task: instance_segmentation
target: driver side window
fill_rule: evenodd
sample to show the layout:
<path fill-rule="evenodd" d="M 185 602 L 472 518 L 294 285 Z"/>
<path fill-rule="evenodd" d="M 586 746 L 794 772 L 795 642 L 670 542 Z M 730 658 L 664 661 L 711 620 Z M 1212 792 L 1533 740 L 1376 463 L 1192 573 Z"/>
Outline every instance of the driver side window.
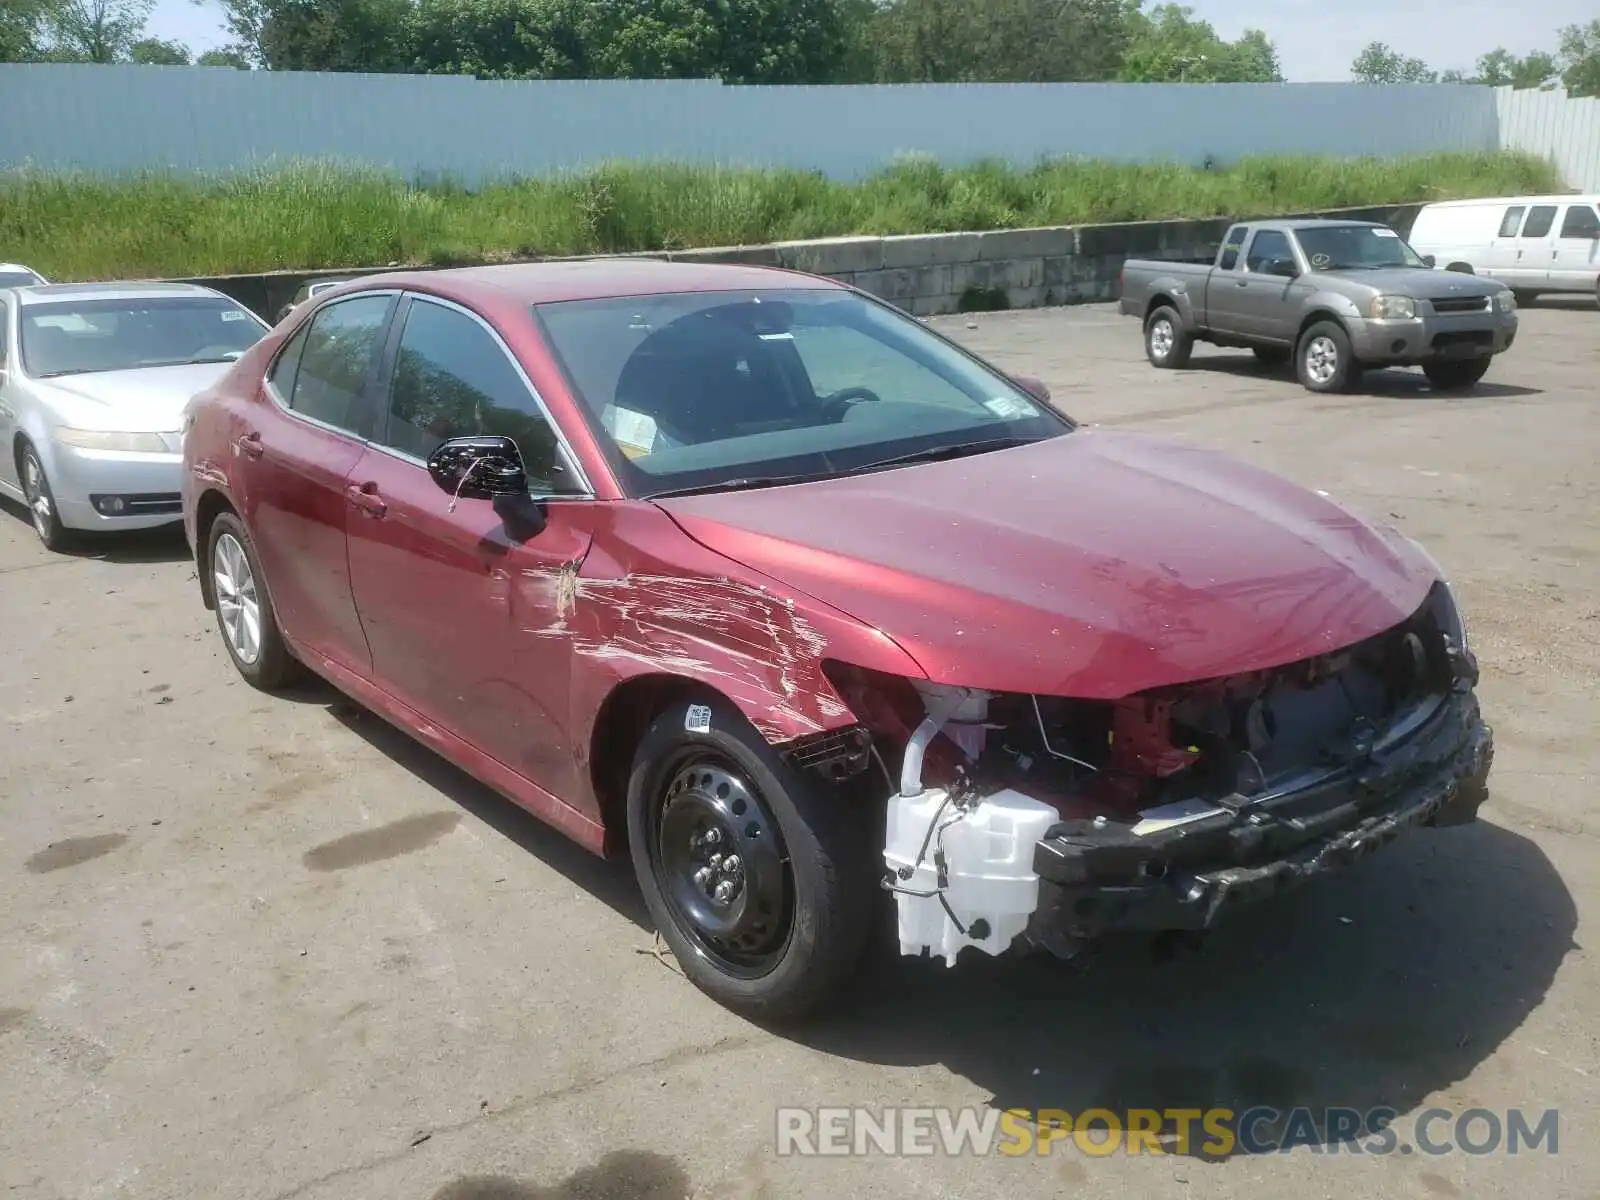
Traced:
<path fill-rule="evenodd" d="M 1264 273 L 1273 261 L 1294 260 L 1286 234 L 1275 230 L 1263 230 L 1257 232 L 1250 246 L 1246 264 L 1249 271 L 1253 273 Z"/>
<path fill-rule="evenodd" d="M 457 437 L 489 434 L 510 437 L 518 443 L 532 491 L 543 493 L 573 491 L 573 473 L 566 468 L 553 428 L 507 352 L 482 323 L 463 312 L 415 296 L 406 315 L 394 366 L 387 427 L 382 443 L 410 457 L 425 460 L 443 441 Z"/>

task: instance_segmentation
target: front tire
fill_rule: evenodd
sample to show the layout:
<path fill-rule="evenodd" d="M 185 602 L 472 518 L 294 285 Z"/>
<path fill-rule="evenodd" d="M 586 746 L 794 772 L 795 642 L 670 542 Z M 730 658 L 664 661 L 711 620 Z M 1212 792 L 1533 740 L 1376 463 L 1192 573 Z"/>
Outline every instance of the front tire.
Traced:
<path fill-rule="evenodd" d="M 22 445 L 18 464 L 25 501 L 34 530 L 46 549 L 55 553 L 64 553 L 72 547 L 73 535 L 61 522 L 57 505 L 40 457 L 32 443 L 24 441 Z"/>
<path fill-rule="evenodd" d="M 1189 361 L 1194 344 L 1193 337 L 1185 331 L 1181 316 L 1171 306 L 1161 306 L 1152 311 L 1147 318 L 1144 329 L 1146 355 L 1150 363 L 1160 369 L 1175 369 L 1184 367 Z"/>
<path fill-rule="evenodd" d="M 251 540 L 240 518 L 227 511 L 215 517 L 208 536 L 206 561 L 211 575 L 219 632 L 236 669 L 253 686 L 266 691 L 276 690 L 293 681 L 299 673 L 299 665 L 289 652 L 276 620 L 269 591 Z"/>
<path fill-rule="evenodd" d="M 846 793 L 791 769 L 737 711 L 718 699 L 707 698 L 672 704 L 655 719 L 637 749 L 629 782 L 627 814 L 631 858 L 651 917 L 690 981 L 720 1004 L 757 1020 L 790 1020 L 809 1014 L 835 998 L 859 964 L 871 924 L 879 867 L 866 809 Z M 689 719 L 710 710 L 709 723 Z"/>
<path fill-rule="evenodd" d="M 1423 365 L 1423 371 L 1433 389 L 1442 391 L 1461 389 L 1474 386 L 1483 378 L 1490 366 L 1491 358 L 1485 357 L 1470 360 L 1442 363 L 1432 363 Z"/>
<path fill-rule="evenodd" d="M 1296 352 L 1297 375 L 1302 385 L 1312 392 L 1325 394 L 1348 391 L 1359 377 L 1361 369 L 1355 360 L 1349 338 L 1342 326 L 1331 320 L 1313 324 L 1300 338 Z"/>

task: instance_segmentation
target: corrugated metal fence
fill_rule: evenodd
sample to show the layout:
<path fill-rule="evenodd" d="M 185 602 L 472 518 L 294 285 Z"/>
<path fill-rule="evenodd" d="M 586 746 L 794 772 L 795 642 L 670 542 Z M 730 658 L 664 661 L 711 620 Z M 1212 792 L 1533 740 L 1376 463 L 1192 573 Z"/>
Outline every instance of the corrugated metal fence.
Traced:
<path fill-rule="evenodd" d="M 1471 86 L 1316 84 L 1257 85 L 1005 84 L 814 87 L 729 87 L 714 81 L 479 81 L 467 77 L 259 72 L 204 67 L 0 65 L 0 164 L 115 173 L 154 167 L 221 172 L 277 160 L 323 158 L 385 166 L 414 176 L 448 175 L 470 185 L 510 174 L 539 174 L 621 158 L 803 167 L 850 179 L 906 153 L 925 153 L 949 164 L 993 157 L 1023 164 L 1047 155 L 1198 163 L 1271 152 L 1388 156 L 1442 150 L 1492 150 L 1499 142 L 1495 92 Z"/>
<path fill-rule="evenodd" d="M 1553 159 L 1568 185 L 1586 193 L 1600 192 L 1600 99 L 1569 97 L 1564 90 L 1541 91 L 1497 89 L 1496 98 L 1501 144 Z"/>

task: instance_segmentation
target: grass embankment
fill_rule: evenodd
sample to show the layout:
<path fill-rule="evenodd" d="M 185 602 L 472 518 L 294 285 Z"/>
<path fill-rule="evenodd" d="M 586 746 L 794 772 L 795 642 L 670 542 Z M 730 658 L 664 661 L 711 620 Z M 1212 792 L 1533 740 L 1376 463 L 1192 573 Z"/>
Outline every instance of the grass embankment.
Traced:
<path fill-rule="evenodd" d="M 1553 170 L 1539 159 L 1513 154 L 1443 154 L 1395 159 L 1255 158 L 1224 170 L 1060 160 L 1021 170 L 994 163 L 949 169 L 924 161 L 905 161 L 857 183 L 839 183 L 808 172 L 620 163 L 566 176 L 506 182 L 471 192 L 454 186 L 415 187 L 392 175 L 312 163 L 222 177 L 149 174 L 115 181 L 23 171 L 0 173 L 0 257 L 23 261 L 53 278 L 76 279 L 240 273 L 275 269 L 473 262 L 544 256 L 742 244 L 848 234 L 895 234 L 1216 216 L 1255 215 L 1482 195 L 1546 193 L 1560 186 Z"/>

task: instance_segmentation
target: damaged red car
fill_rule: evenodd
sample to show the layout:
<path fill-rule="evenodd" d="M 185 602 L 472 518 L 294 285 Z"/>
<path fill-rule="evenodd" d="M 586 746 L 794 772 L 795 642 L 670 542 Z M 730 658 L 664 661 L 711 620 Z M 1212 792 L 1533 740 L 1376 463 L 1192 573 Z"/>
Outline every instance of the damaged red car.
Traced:
<path fill-rule="evenodd" d="M 1108 934 L 1192 932 L 1380 846 L 1405 828 L 1471 822 L 1484 798 L 1493 744 L 1475 698 L 1476 666 L 1449 583 L 1419 545 L 1267 472 L 1178 442 L 1074 424 L 1036 382 L 1009 377 L 900 311 L 836 282 L 772 269 L 641 261 L 525 265 L 393 274 L 345 283 L 306 304 L 188 407 L 184 515 L 204 600 L 241 675 L 270 690 L 307 668 L 597 853 L 630 855 L 650 913 L 690 979 L 724 1004 L 755 1015 L 795 1016 L 839 994 L 892 895 L 901 952 L 941 957 L 1038 949 L 1069 957 Z"/>

